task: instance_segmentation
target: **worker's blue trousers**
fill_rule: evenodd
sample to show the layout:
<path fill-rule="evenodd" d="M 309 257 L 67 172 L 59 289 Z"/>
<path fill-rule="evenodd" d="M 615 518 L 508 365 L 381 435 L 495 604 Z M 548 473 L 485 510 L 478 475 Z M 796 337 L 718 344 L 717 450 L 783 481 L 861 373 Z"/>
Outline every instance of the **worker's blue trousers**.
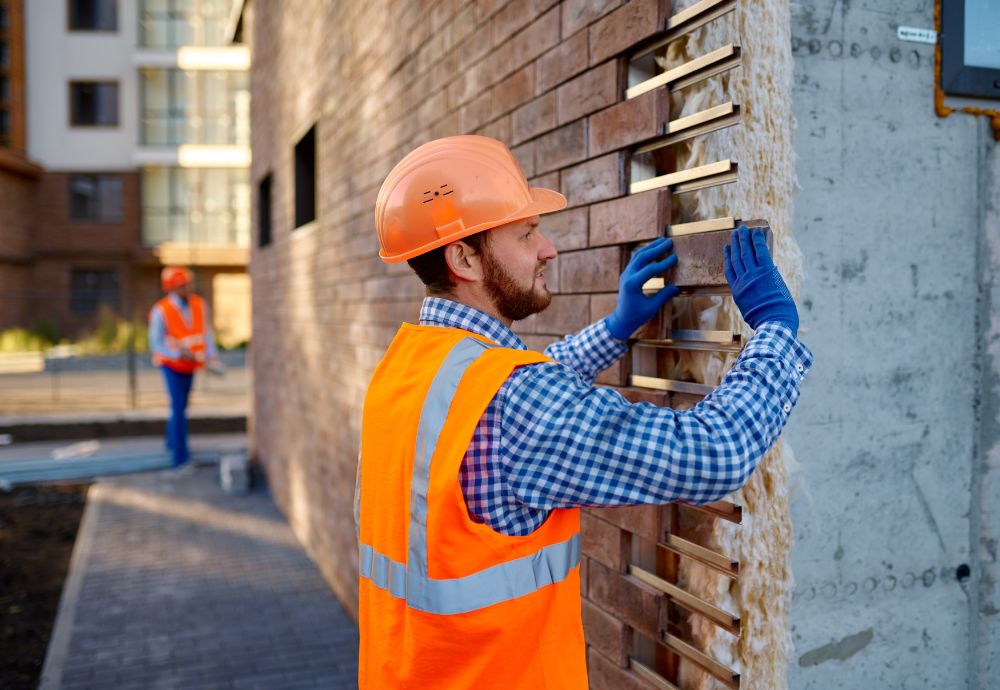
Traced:
<path fill-rule="evenodd" d="M 161 366 L 170 401 L 170 415 L 168 419 L 166 433 L 166 444 L 172 455 L 173 466 L 183 465 L 189 461 L 188 430 L 187 426 L 186 409 L 194 375 L 175 371 L 166 366 Z"/>

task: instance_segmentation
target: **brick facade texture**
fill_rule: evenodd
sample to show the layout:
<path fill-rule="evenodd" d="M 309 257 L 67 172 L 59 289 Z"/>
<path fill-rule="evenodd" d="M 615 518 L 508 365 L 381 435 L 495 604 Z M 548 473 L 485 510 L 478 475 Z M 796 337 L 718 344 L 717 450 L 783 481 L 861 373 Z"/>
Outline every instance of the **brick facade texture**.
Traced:
<path fill-rule="evenodd" d="M 26 297 L 30 288 L 30 262 L 32 254 L 32 232 L 34 228 L 34 198 L 36 183 L 34 177 L 0 168 L 0 330 L 22 325 L 29 316 L 29 311 Z"/>
<path fill-rule="evenodd" d="M 251 46 L 252 132 L 255 236 L 260 226 L 259 182 L 271 174 L 271 244 L 252 250 L 254 350 L 253 453 L 265 470 L 274 495 L 335 591 L 349 607 L 356 610 L 358 566 L 352 507 L 363 397 L 371 374 L 402 320 L 415 321 L 424 289 L 406 264 L 387 265 L 378 260 L 373 208 L 379 186 L 393 165 L 417 144 L 458 133 L 483 133 L 508 143 L 533 185 L 559 189 L 570 201 L 566 211 L 543 217 L 542 228 L 561 252 L 549 270 L 553 306 L 517 326 L 529 346 L 537 349 L 610 313 L 625 252 L 661 233 L 670 194 L 656 191 L 627 198 L 626 147 L 654 136 L 668 106 L 661 93 L 624 105 L 626 52 L 661 30 L 669 9 L 667 0 L 442 0 L 435 2 L 372 0 L 362 3 L 250 2 L 244 10 L 244 35 Z M 641 529 L 653 544 L 661 533 L 658 510 L 650 508 L 588 511 L 584 521 L 584 610 L 593 688 L 651 687 L 626 669 L 634 626 L 655 637 L 661 596 L 625 573 L 633 546 L 628 529 Z M 317 137 L 317 218 L 306 226 L 294 228 L 294 145 L 314 125 Z M 626 385 L 627 362 L 601 374 L 604 385 Z M 667 394 L 651 392 L 648 398 L 667 403 Z"/>

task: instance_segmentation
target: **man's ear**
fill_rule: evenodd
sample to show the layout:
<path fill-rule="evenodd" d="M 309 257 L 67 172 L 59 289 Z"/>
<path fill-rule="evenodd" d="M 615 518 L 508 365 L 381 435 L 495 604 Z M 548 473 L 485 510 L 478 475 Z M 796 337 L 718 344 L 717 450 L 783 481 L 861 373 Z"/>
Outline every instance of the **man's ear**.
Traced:
<path fill-rule="evenodd" d="M 459 279 L 470 282 L 477 282 L 483 279 L 482 254 L 461 240 L 450 244 L 445 247 L 445 260 L 449 270 Z"/>

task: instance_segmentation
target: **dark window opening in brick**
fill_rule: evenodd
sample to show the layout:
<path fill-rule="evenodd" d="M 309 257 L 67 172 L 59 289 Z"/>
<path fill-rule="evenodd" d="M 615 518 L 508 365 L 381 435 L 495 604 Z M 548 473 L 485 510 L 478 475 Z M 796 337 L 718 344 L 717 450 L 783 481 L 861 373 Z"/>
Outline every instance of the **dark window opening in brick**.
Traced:
<path fill-rule="evenodd" d="M 0 112 L 0 146 L 6 146 L 10 144 L 10 134 L 11 122 L 10 113 L 8 110 L 2 109 Z"/>
<path fill-rule="evenodd" d="M 9 48 L 8 44 L 6 40 L 0 40 L 0 66 L 9 66 Z"/>
<path fill-rule="evenodd" d="M 112 31 L 117 30 L 117 0 L 69 0 L 69 29 L 75 31 Z"/>
<path fill-rule="evenodd" d="M 7 76 L 0 75 L 0 103 L 6 103 L 9 101 L 10 97 L 9 80 Z"/>
<path fill-rule="evenodd" d="M 258 191 L 258 221 L 259 225 L 258 244 L 259 247 L 264 247 L 270 244 L 272 240 L 271 224 L 272 202 L 272 175 L 270 173 L 260 181 Z"/>
<path fill-rule="evenodd" d="M 0 31 L 6 31 L 9 25 L 9 21 L 8 8 L 6 3 L 0 3 Z"/>
<path fill-rule="evenodd" d="M 117 126 L 119 121 L 118 104 L 119 96 L 117 82 L 72 82 L 70 86 L 71 94 L 71 123 L 75 126 Z"/>
<path fill-rule="evenodd" d="M 97 314 L 102 304 L 115 311 L 119 310 L 120 304 L 119 280 L 117 271 L 113 269 L 98 270 L 92 269 L 72 269 L 70 284 L 70 310 L 73 315 L 92 315 Z"/>
<path fill-rule="evenodd" d="M 70 219 L 77 220 L 112 222 L 122 222 L 123 178 L 119 175 L 103 175 L 74 175 L 70 177 L 69 185 L 70 201 Z"/>
<path fill-rule="evenodd" d="M 316 219 L 316 151 L 315 126 L 296 144 L 294 153 L 295 167 L 295 227 L 299 227 Z"/>

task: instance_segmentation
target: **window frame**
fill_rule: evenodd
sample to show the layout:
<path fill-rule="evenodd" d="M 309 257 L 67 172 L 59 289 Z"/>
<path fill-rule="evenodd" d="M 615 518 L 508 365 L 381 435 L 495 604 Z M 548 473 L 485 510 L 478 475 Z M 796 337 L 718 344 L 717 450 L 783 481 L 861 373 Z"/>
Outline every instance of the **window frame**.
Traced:
<path fill-rule="evenodd" d="M 294 175 L 294 228 L 298 229 L 311 223 L 317 219 L 317 196 L 318 181 L 317 166 L 318 158 L 317 151 L 318 147 L 316 134 L 317 126 L 315 122 L 295 144 L 293 157 Z"/>
<path fill-rule="evenodd" d="M 73 173 L 67 176 L 67 218 L 71 223 L 104 224 L 120 224 L 124 222 L 125 180 L 123 175 L 119 173 Z M 99 212 L 102 205 L 98 194 L 96 205 L 98 212 L 92 217 L 80 217 L 74 215 L 73 193 L 74 195 L 73 184 L 79 178 L 89 178 L 93 180 L 99 193 L 100 189 L 100 183 L 102 179 L 117 179 L 120 185 L 120 189 L 118 201 L 117 217 L 102 217 Z"/>
<path fill-rule="evenodd" d="M 121 125 L 121 92 L 120 81 L 113 79 L 71 79 L 68 83 L 68 90 L 69 104 L 68 113 L 68 124 L 70 128 L 107 129 L 119 128 Z M 113 85 L 116 90 L 116 96 L 115 119 L 114 123 L 80 123 L 74 122 L 75 107 L 74 98 L 74 87 L 83 84 L 94 85 Z"/>
<path fill-rule="evenodd" d="M 258 226 L 257 247 L 263 249 L 273 244 L 273 173 L 269 172 L 258 181 L 257 189 L 258 193 Z"/>
<path fill-rule="evenodd" d="M 941 4 L 941 33 L 940 40 L 942 61 L 941 66 L 940 86 L 943 92 L 948 95 L 996 100 L 1000 100 L 1000 69 L 965 65 L 965 17 L 967 0 L 944 1 L 940 0 Z"/>
<path fill-rule="evenodd" d="M 122 291 L 121 277 L 117 267 L 98 267 L 72 266 L 68 269 L 70 273 L 69 288 L 69 311 L 71 315 L 80 317 L 95 316 L 100 312 L 101 304 L 107 304 L 115 313 L 119 312 L 121 307 Z M 109 303 L 101 300 L 102 294 L 100 289 L 92 296 L 93 300 L 92 308 L 89 301 L 82 300 L 80 291 L 76 289 L 74 278 L 75 274 L 89 274 L 106 274 L 111 277 L 114 288 L 113 300 Z"/>
<path fill-rule="evenodd" d="M 110 28 L 95 28 L 73 27 L 73 12 L 74 0 L 66 0 L 66 25 L 68 33 L 117 33 L 120 27 L 119 6 L 118 0 L 105 0 L 114 5 L 114 27 Z"/>

